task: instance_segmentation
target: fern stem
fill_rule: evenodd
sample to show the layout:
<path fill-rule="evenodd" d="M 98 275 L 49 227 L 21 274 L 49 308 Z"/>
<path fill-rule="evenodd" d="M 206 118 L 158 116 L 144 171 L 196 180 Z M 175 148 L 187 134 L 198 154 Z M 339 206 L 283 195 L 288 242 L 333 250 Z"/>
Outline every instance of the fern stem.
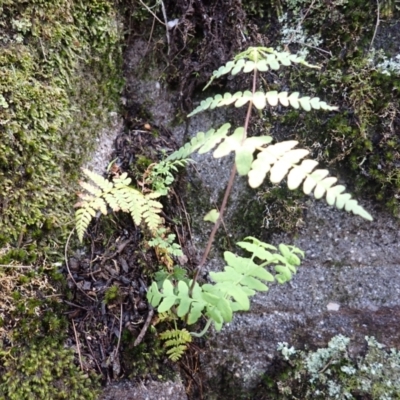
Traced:
<path fill-rule="evenodd" d="M 191 285 L 189 292 L 191 297 L 194 286 L 203 267 L 209 254 L 217 231 L 222 221 L 223 216 L 233 185 L 237 170 L 234 162 L 231 172 L 227 187 L 225 191 L 224 197 L 219 211 L 219 217 L 215 223 L 208 240 L 206 248 L 204 252 L 201 260 L 198 266 Z M 251 115 L 253 103 L 250 100 L 249 103 L 244 126 L 244 131 L 242 141 L 243 143 L 246 138 Z M 256 91 L 257 75 L 257 70 L 255 70 L 253 76 L 253 85 L 252 89 L 253 95 Z"/>
<path fill-rule="evenodd" d="M 194 332 L 190 332 L 191 335 L 198 338 L 204 336 L 204 334 L 206 334 L 213 320 L 210 318 L 209 318 L 203 330 L 202 331 L 198 333 Z"/>

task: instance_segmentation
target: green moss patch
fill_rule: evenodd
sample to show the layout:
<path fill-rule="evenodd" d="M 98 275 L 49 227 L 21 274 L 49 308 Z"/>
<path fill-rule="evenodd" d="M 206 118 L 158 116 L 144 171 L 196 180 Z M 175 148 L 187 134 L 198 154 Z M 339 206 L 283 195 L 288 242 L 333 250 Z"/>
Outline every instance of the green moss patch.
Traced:
<path fill-rule="evenodd" d="M 119 77 L 120 53 L 118 44 L 120 36 L 113 2 L 108 0 L 89 2 L 51 1 L 32 1 L 23 2 L 5 1 L 0 8 L 0 41 L 2 49 L 0 56 L 0 129 L 2 138 L 0 148 L 0 244 L 13 243 L 29 236 L 40 237 L 42 231 L 69 226 L 73 190 L 81 165 L 100 130 L 105 124 L 109 110 L 115 107 L 120 85 Z"/>

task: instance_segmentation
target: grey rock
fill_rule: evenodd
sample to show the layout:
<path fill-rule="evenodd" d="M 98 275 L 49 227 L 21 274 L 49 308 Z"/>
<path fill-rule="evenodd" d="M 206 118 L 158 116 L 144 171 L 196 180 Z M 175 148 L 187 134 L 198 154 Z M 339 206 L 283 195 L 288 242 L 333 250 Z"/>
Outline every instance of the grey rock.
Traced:
<path fill-rule="evenodd" d="M 187 400 L 187 396 L 182 381 L 176 381 L 158 382 L 152 381 L 144 384 L 144 383 L 135 384 L 129 381 L 118 382 L 108 386 L 99 398 L 99 400 L 176 400 Z"/>

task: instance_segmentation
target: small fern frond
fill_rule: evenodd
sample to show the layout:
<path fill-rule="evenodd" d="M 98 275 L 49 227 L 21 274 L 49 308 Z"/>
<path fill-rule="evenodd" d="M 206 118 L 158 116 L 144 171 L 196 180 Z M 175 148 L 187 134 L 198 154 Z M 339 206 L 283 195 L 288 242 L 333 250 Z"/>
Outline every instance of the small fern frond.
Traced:
<path fill-rule="evenodd" d="M 260 47 L 250 47 L 250 48 L 236 56 L 233 60 L 228 62 L 213 73 L 212 77 L 203 90 L 205 90 L 213 81 L 215 79 L 229 73 L 235 75 L 240 72 L 249 73 L 255 70 L 263 72 L 270 70 L 278 70 L 282 64 L 284 66 L 289 66 L 294 63 L 299 63 L 311 68 L 315 68 L 319 69 L 321 67 L 307 63 L 303 58 L 291 53 L 277 51 L 272 48 Z"/>
<path fill-rule="evenodd" d="M 203 147 L 202 153 L 207 152 L 203 151 L 211 145 L 211 149 L 222 140 L 226 136 L 231 125 L 228 123 L 226 123 L 215 131 L 215 129 L 211 129 L 205 133 L 204 132 L 200 132 L 187 143 L 182 147 L 168 156 L 166 160 L 169 161 L 180 159 L 185 159 L 191 154 Z"/>
<path fill-rule="evenodd" d="M 228 251 L 223 254 L 227 264 L 222 272 L 210 272 L 210 276 L 215 283 L 201 286 L 196 282 L 191 294 L 189 288 L 192 282 L 187 283 L 181 279 L 176 286 L 168 279 L 163 281 L 161 292 L 156 282 L 153 282 L 148 291 L 147 298 L 151 305 L 157 308 L 159 313 L 169 312 L 173 307 L 178 317 L 185 319 L 188 324 L 194 324 L 205 313 L 214 324 L 217 331 L 221 330 L 223 323 L 231 322 L 234 311 L 250 309 L 250 302 L 249 297 L 254 295 L 258 291 L 265 291 L 269 289 L 264 282 L 270 282 L 276 279 L 279 283 L 283 283 L 290 279 L 296 271 L 296 267 L 300 264 L 300 259 L 297 254 L 303 256 L 302 252 L 294 247 L 281 245 L 279 249 L 250 237 L 244 242 L 238 242 L 239 246 L 252 253 L 251 257 L 240 257 Z M 275 277 L 264 268 L 269 265 L 274 265 L 276 273 Z M 254 258 L 258 258 L 261 262 L 255 263 Z M 202 336 L 202 333 L 195 336 Z"/>
<path fill-rule="evenodd" d="M 319 162 L 312 160 L 303 160 L 299 166 L 298 164 L 303 158 L 309 154 L 308 150 L 302 149 L 293 149 L 299 143 L 296 141 L 284 141 L 264 148 L 257 156 L 256 160 L 252 162 L 250 171 L 248 174 L 249 184 L 252 188 L 256 188 L 260 186 L 264 180 L 268 171 L 270 174 L 270 181 L 273 183 L 280 183 L 287 175 L 287 183 L 290 190 L 297 189 L 303 182 L 303 192 L 308 195 L 313 192 L 315 198 L 320 199 L 325 195 L 328 204 L 360 216 L 368 220 L 372 221 L 372 216 L 352 198 L 350 194 L 344 194 L 345 187 L 341 185 L 334 186 L 338 179 L 333 177 L 328 177 L 329 171 L 320 169 L 314 170 Z"/>
<path fill-rule="evenodd" d="M 264 109 L 267 104 L 273 107 L 277 106 L 279 103 L 286 107 L 291 106 L 297 110 L 300 106 L 306 111 L 310 111 L 311 109 L 320 110 L 338 110 L 338 107 L 329 105 L 317 97 L 311 98 L 307 96 L 299 98 L 299 93 L 295 92 L 289 95 L 288 92 L 284 92 L 270 91 L 265 93 L 261 91 L 253 93 L 249 91 L 239 92 L 234 94 L 226 93 L 223 96 L 219 94 L 201 101 L 200 105 L 191 112 L 188 116 L 189 117 L 206 110 L 229 105 L 234 103 L 235 107 L 240 107 L 251 101 L 257 109 Z"/>
<path fill-rule="evenodd" d="M 84 233 L 89 225 L 91 220 L 96 214 L 97 210 L 106 215 L 108 205 L 113 211 L 117 211 L 121 210 L 130 213 L 136 225 L 140 225 L 144 221 L 151 231 L 156 231 L 159 226 L 162 225 L 162 220 L 159 214 L 161 212 L 162 206 L 160 202 L 153 200 L 161 195 L 157 193 L 150 193 L 145 195 L 135 188 L 127 186 L 132 182 L 125 172 L 111 182 L 91 171 L 84 170 L 84 172 L 93 182 L 96 186 L 86 182 L 80 182 L 80 184 L 88 193 L 79 194 L 80 200 L 75 206 L 79 208 L 75 214 L 76 226 L 79 240 L 82 241 Z"/>
<path fill-rule="evenodd" d="M 82 170 L 85 175 L 96 185 L 104 192 L 106 192 L 110 191 L 113 187 L 113 183 L 109 181 L 101 176 L 87 169 L 83 168 Z M 95 195 L 97 195 L 97 194 L 85 188 L 85 182 L 80 182 L 80 185 L 83 187 L 91 193 Z"/>
<path fill-rule="evenodd" d="M 185 329 L 175 329 L 173 330 L 168 330 L 160 334 L 160 338 L 165 341 L 164 347 L 168 348 L 167 353 L 170 359 L 175 362 L 179 360 L 187 349 L 187 344 L 192 341 L 192 337 L 189 332 Z"/>

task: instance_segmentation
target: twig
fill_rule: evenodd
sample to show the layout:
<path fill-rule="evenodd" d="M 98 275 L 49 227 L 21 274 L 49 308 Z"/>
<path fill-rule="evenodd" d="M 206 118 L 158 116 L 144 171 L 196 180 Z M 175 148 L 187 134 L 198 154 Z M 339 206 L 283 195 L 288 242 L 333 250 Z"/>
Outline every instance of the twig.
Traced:
<path fill-rule="evenodd" d="M 154 314 L 154 310 L 152 307 L 149 311 L 147 318 L 139 334 L 134 343 L 134 347 L 135 347 L 140 344 L 143 339 Z"/>
<path fill-rule="evenodd" d="M 152 14 L 155 19 L 157 19 L 157 21 L 164 25 L 164 22 L 160 20 L 152 10 L 141 0 L 139 0 L 140 2 L 147 10 L 148 11 Z"/>
<path fill-rule="evenodd" d="M 380 21 L 380 7 L 379 0 L 376 0 L 377 6 L 377 18 L 374 32 L 369 49 L 371 52 L 373 44 L 373 43 L 375 39 L 379 25 Z"/>
<path fill-rule="evenodd" d="M 67 250 L 68 252 L 69 242 L 71 237 L 74 231 L 74 228 L 70 233 L 67 240 L 65 247 L 64 255 L 65 257 L 65 262 L 68 273 L 70 277 L 79 291 L 80 291 L 88 298 L 92 301 L 95 301 L 95 299 L 94 299 L 88 295 L 79 287 L 72 274 L 69 267 L 68 261 Z"/>
<path fill-rule="evenodd" d="M 122 330 L 123 312 L 123 305 L 121 301 L 120 310 L 120 331 L 118 339 L 117 346 L 115 350 L 115 356 L 117 357 L 120 344 L 122 334 Z"/>
<path fill-rule="evenodd" d="M 147 52 L 150 46 L 150 44 L 152 37 L 155 25 L 155 23 L 156 19 L 154 18 L 153 17 L 153 21 L 151 30 L 149 38 L 147 47 L 146 52 L 147 55 Z"/>
<path fill-rule="evenodd" d="M 0 264 L 0 267 L 9 268 L 19 268 L 23 269 L 28 268 L 33 268 L 33 266 L 16 265 L 12 265 Z"/>
<path fill-rule="evenodd" d="M 72 322 L 74 331 L 75 338 L 76 340 L 76 344 L 79 360 L 80 366 L 82 371 L 84 371 L 83 366 L 82 360 L 81 358 L 80 345 L 79 343 L 77 334 L 74 321 L 72 318 Z"/>
<path fill-rule="evenodd" d="M 86 311 L 88 311 L 90 310 L 86 308 L 75 304 L 64 299 L 63 302 L 71 306 L 79 308 Z"/>
<path fill-rule="evenodd" d="M 91 347 L 89 339 L 86 337 L 85 336 L 86 342 L 87 344 L 90 352 L 93 358 L 93 359 L 95 362 L 100 373 L 104 375 L 100 366 L 98 363 L 98 362 L 95 356 Z"/>
<path fill-rule="evenodd" d="M 166 29 L 166 33 L 168 49 L 167 55 L 171 54 L 170 53 L 170 43 L 169 30 L 168 21 L 164 4 L 162 0 L 160 0 L 161 4 L 161 7 L 165 23 Z"/>

